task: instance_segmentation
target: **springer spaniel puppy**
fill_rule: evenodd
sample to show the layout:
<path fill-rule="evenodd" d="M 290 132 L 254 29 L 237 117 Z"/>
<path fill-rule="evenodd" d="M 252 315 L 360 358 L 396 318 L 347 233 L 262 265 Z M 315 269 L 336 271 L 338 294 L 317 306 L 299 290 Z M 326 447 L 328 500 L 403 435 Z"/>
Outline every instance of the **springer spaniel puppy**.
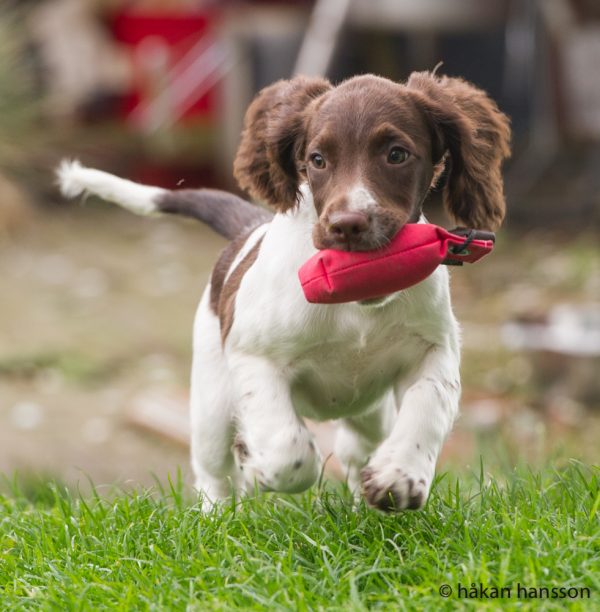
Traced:
<path fill-rule="evenodd" d="M 460 393 L 460 337 L 450 303 L 448 270 L 442 266 L 417 286 L 378 299 L 337 305 L 310 304 L 304 298 L 297 275 L 298 268 L 319 249 L 370 250 L 386 244 L 405 223 L 424 220 L 420 209 L 445 169 L 444 203 L 452 217 L 466 227 L 494 230 L 502 223 L 505 210 L 500 163 L 509 155 L 510 123 L 486 94 L 465 81 L 421 71 L 402 84 L 372 75 L 356 76 L 334 87 L 325 79 L 300 77 L 275 83 L 260 92 L 249 107 L 233 170 L 241 187 L 276 211 L 274 215 L 231 194 L 210 190 L 168 190 L 136 184 L 75 163 L 64 163 L 58 174 L 65 194 L 71 197 L 87 190 L 142 214 L 175 213 L 198 217 L 232 241 L 219 257 L 195 317 L 191 399 L 191 447 L 195 483 L 207 507 L 237 490 L 300 492 L 311 486 L 320 474 L 322 458 L 302 418 L 338 421 L 335 454 L 344 467 L 351 490 L 363 495 L 369 505 L 384 511 L 421 508 L 427 500 L 441 446 L 457 415 Z"/>

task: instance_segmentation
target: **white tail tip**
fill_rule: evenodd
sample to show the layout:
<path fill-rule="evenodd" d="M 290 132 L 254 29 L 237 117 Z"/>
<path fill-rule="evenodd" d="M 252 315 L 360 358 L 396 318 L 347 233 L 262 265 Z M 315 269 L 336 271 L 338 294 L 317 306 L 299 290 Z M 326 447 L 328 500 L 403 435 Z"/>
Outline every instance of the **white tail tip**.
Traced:
<path fill-rule="evenodd" d="M 81 179 L 81 171 L 85 168 L 76 160 L 68 160 L 64 159 L 56 170 L 56 175 L 61 192 L 66 197 L 73 198 L 84 193 L 86 189 L 85 183 Z"/>
<path fill-rule="evenodd" d="M 92 194 L 117 204 L 137 214 L 148 215 L 156 214 L 158 210 L 157 199 L 166 192 L 162 188 L 137 184 L 133 182 L 102 171 L 85 167 L 75 160 L 64 160 L 57 169 L 56 173 L 61 192 L 66 197 L 72 198 L 84 194 Z"/>

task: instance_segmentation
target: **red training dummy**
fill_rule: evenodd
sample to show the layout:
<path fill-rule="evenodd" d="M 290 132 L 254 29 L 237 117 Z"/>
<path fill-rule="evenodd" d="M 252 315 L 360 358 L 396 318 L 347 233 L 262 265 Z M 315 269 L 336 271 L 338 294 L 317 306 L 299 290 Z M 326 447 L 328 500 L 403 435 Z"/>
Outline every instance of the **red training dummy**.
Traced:
<path fill-rule="evenodd" d="M 306 299 L 312 303 L 334 304 L 381 297 L 409 287 L 425 279 L 441 264 L 460 265 L 464 262 L 473 263 L 491 251 L 494 245 L 495 235 L 490 232 L 462 229 L 448 230 L 432 224 L 406 224 L 385 247 L 371 251 L 344 251 L 331 249 L 321 250 L 303 264 L 298 273 Z"/>

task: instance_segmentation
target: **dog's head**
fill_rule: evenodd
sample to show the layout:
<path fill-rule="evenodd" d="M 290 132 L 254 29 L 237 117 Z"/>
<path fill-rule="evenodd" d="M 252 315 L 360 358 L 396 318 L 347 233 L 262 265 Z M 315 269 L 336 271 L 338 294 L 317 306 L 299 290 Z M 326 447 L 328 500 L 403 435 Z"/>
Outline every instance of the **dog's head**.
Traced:
<path fill-rule="evenodd" d="M 448 174 L 444 190 L 444 203 L 455 221 L 465 226 L 494 230 L 501 224 L 505 211 L 500 163 L 509 155 L 510 128 L 507 119 L 485 93 L 460 79 L 441 77 L 424 72 L 413 74 L 405 85 L 371 75 L 355 77 L 333 88 L 325 79 L 300 77 L 287 81 L 280 81 L 261 91 L 248 109 L 241 141 L 234 165 L 236 179 L 253 197 L 266 202 L 281 213 L 292 208 L 298 203 L 300 184 L 307 182 L 312 193 L 318 219 L 313 230 L 313 242 L 318 249 L 369 250 L 381 246 L 391 239 L 404 224 L 418 219 L 422 203 L 445 169 Z"/>

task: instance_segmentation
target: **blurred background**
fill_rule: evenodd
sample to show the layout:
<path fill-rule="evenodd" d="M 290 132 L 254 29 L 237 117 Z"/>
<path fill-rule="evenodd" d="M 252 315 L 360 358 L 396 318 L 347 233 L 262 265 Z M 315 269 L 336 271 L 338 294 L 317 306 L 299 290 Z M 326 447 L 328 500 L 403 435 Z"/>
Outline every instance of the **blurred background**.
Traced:
<path fill-rule="evenodd" d="M 204 186 L 238 191 L 232 179 L 232 163 L 246 106 L 260 87 L 297 73 L 325 75 L 334 82 L 368 71 L 402 81 L 414 70 L 432 69 L 442 60 L 441 73 L 466 78 L 489 92 L 513 121 L 513 156 L 506 168 L 508 216 L 493 255 L 477 265 L 451 271 L 454 308 L 464 332 L 462 415 L 444 451 L 441 467 L 461 471 L 478 466 L 480 454 L 488 469 L 501 471 L 524 461 L 536 466 L 573 457 L 597 463 L 600 434 L 600 78 L 600 4 L 595 0 L 266 0 L 4 0 L 0 5 L 0 471 L 9 478 L 17 471 L 24 478 L 56 478 L 73 486 L 90 478 L 96 483 L 147 484 L 180 470 L 188 478 L 187 398 L 193 312 L 224 240 L 198 224 L 177 219 L 142 219 L 96 201 L 65 202 L 57 192 L 52 170 L 64 155 L 131 179 L 170 188 Z M 426 209 L 432 220 L 450 226 L 434 196 Z"/>

